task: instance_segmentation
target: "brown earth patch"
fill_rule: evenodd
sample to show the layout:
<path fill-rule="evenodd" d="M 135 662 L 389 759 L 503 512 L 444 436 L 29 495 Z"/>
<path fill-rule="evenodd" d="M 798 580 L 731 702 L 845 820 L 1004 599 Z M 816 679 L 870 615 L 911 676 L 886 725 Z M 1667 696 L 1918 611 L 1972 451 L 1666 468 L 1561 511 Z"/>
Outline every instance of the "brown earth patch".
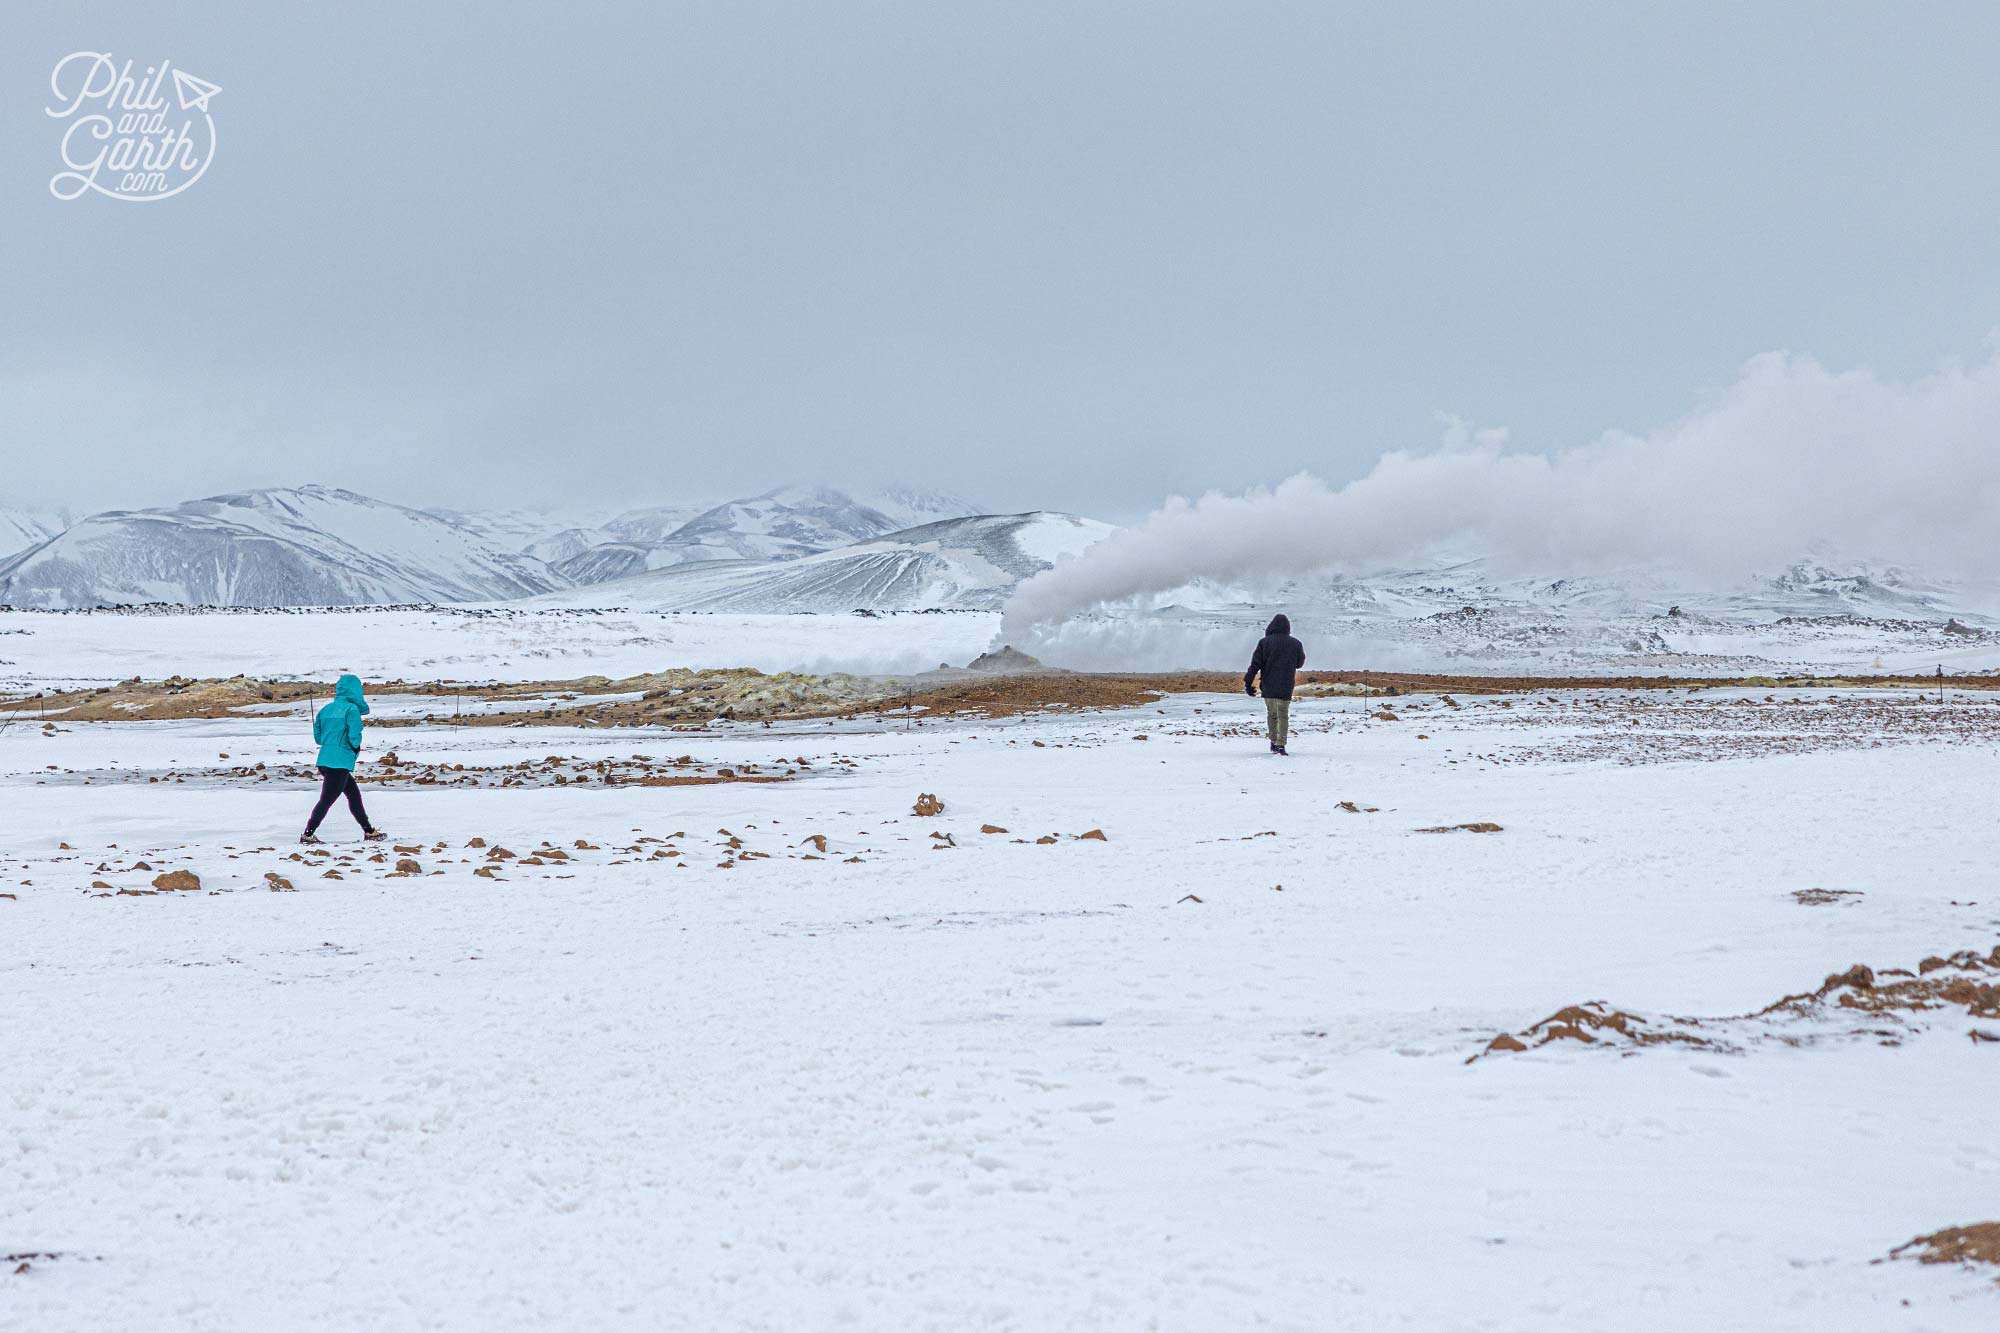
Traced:
<path fill-rule="evenodd" d="M 371 720 L 371 727 L 440 724 L 471 726 L 558 725 L 700 727 L 718 719 L 861 717 L 920 707 L 926 716 L 961 714 L 999 718 L 1027 712 L 1130 707 L 1180 692 L 1238 693 L 1241 675 L 1209 672 L 1117 673 L 1048 672 L 940 681 L 679 668 L 618 679 L 599 676 L 493 685 L 395 680 L 368 684 L 370 695 L 430 694 L 488 701 L 547 701 L 547 707 L 465 715 L 442 712 L 421 718 Z M 1738 687 L 1777 688 L 1934 688 L 1934 677 L 1883 675 L 1834 678 L 1706 677 L 1475 676 L 1365 671 L 1318 671 L 1299 674 L 1300 696 L 1497 695 L 1573 690 L 1680 691 Z M 128 680 L 109 686 L 0 701 L 0 713 L 60 711 L 61 721 L 171 720 L 227 717 L 246 707 L 330 697 L 324 682 L 172 677 L 159 681 Z M 1952 677 L 1954 690 L 2000 690 L 2000 675 Z M 641 699 L 589 704 L 590 696 L 636 692 Z"/>
<path fill-rule="evenodd" d="M 1945 1229 L 1912 1239 L 1889 1252 L 1892 1259 L 1913 1259 L 1924 1264 L 1958 1263 L 1963 1264 L 1979 1263 L 2000 1265 L 2000 1223 L 1989 1222 Z"/>
<path fill-rule="evenodd" d="M 244 677 L 196 680 L 177 676 L 150 683 L 136 678 L 110 686 L 0 701 L 0 711 L 60 711 L 61 721 L 130 721 L 228 717 L 234 710 L 263 703 L 297 701 L 331 694 L 327 685 L 293 681 L 261 681 Z"/>
<path fill-rule="evenodd" d="M 1823 1023 L 1842 1018 L 1859 1021 L 1842 1025 L 1849 1034 L 1871 1036 L 1887 1045 L 1898 1045 L 1911 1029 L 1909 1017 L 1957 1009 L 1974 1019 L 2000 1018 L 2000 944 L 1988 954 L 1969 949 L 1924 959 L 1918 971 L 1895 969 L 1878 972 L 1862 963 L 1826 977 L 1816 989 L 1786 996 L 1751 1014 L 1711 1018 L 1664 1016 L 1648 1018 L 1612 1008 L 1600 1001 L 1569 1006 L 1516 1034 L 1500 1033 L 1466 1063 L 1497 1053 L 1523 1051 L 1558 1040 L 1635 1048 L 1666 1043 L 1734 1050 L 1760 1038 L 1803 1046 L 1812 1036 L 1789 1025 L 1801 1022 Z M 1988 1038 L 1974 1029 L 1967 1034 L 1977 1043 Z"/>
<path fill-rule="evenodd" d="M 1584 1004 L 1567 1006 L 1515 1035 L 1502 1033 L 1493 1038 L 1485 1048 L 1466 1063 L 1492 1053 L 1523 1051 L 1557 1041 L 1573 1041 L 1588 1045 L 1613 1045 L 1633 1048 L 1658 1044 L 1709 1045 L 1707 1039 L 1676 1027 L 1664 1025 L 1593 1001 Z"/>
<path fill-rule="evenodd" d="M 1813 887 L 1794 891 L 1791 895 L 1796 902 L 1802 905 L 1827 905 L 1862 896 L 1861 891 Z"/>

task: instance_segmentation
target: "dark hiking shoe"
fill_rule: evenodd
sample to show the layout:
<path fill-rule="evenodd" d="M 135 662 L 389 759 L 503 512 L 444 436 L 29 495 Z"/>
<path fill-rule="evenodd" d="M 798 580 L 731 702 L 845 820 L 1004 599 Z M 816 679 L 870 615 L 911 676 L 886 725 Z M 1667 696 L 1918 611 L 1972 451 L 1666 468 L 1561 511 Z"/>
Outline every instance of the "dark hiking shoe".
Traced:
<path fill-rule="evenodd" d="M 363 837 L 365 841 L 376 842 L 386 841 L 387 837 L 386 833 L 380 830 L 374 829 L 369 829 L 364 832 Z"/>
<path fill-rule="evenodd" d="M 1282 756 L 1288 756 L 1288 752 L 1285 746 L 1281 745 L 1276 745 L 1272 748 L 1276 754 Z"/>
<path fill-rule="evenodd" d="M 302 834 L 298 840 L 300 845 L 313 846 L 324 845 L 321 839 L 313 832 L 308 831 Z"/>

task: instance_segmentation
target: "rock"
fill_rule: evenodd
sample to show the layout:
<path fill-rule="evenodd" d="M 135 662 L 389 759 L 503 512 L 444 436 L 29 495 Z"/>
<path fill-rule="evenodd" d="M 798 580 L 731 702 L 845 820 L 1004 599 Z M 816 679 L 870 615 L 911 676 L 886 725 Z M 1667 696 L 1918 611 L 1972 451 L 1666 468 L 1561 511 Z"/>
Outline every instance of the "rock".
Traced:
<path fill-rule="evenodd" d="M 1102 842 L 1107 841 L 1106 836 L 1101 829 L 1094 828 L 1078 835 L 1078 840 L 1093 840 Z"/>
<path fill-rule="evenodd" d="M 467 842 L 466 846 L 470 848 L 483 848 L 487 846 L 486 840 L 481 837 L 474 837 Z"/>
<path fill-rule="evenodd" d="M 913 813 L 920 817 L 929 817 L 941 814 L 945 808 L 943 804 L 933 793 L 921 793 L 914 804 Z"/>
<path fill-rule="evenodd" d="M 165 891 L 182 891 L 197 890 L 201 888 L 201 881 L 198 875 L 190 871 L 180 870 L 163 873 L 155 877 L 152 882 L 154 889 Z"/>
<path fill-rule="evenodd" d="M 265 872 L 264 877 L 272 891 L 295 891 L 292 883 L 285 877 L 275 872 Z"/>
<path fill-rule="evenodd" d="M 982 824 L 980 831 L 984 834 L 1004 834 L 1010 831 L 1003 827 L 990 824 Z"/>
<path fill-rule="evenodd" d="M 396 869 L 397 873 L 414 874 L 420 874 L 423 868 L 418 861 L 408 858 L 403 858 L 396 861 Z"/>
<path fill-rule="evenodd" d="M 1488 821 L 1482 821 L 1445 826 L 1437 826 L 1416 829 L 1421 833 L 1447 833 L 1457 831 L 1464 831 L 1478 833 L 1496 833 L 1504 830 L 1502 825 Z"/>
<path fill-rule="evenodd" d="M 968 670 L 1001 673 L 1034 671 L 1045 669 L 1040 661 L 1006 644 L 1001 649 L 983 653 L 966 665 Z M 949 669 L 947 665 L 941 664 L 941 669 Z"/>

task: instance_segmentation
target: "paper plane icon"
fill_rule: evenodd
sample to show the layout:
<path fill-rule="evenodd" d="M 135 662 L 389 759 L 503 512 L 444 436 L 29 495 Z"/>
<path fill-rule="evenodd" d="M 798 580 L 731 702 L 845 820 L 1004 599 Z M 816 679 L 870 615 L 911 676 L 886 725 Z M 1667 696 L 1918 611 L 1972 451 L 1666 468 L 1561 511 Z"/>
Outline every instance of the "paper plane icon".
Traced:
<path fill-rule="evenodd" d="M 221 91 L 219 86 L 191 75 L 175 67 L 172 72 L 181 108 L 207 111 L 209 98 Z"/>

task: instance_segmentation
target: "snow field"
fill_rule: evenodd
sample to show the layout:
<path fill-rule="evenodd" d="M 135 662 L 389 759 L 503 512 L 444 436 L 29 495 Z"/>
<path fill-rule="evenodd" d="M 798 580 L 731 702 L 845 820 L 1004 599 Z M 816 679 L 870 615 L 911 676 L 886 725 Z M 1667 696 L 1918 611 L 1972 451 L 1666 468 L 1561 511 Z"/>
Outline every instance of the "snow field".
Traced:
<path fill-rule="evenodd" d="M 1746 1012 L 1855 961 L 1885 967 L 2000 939 L 1991 744 L 1981 739 L 1641 765 L 1537 757 L 1580 729 L 1574 713 L 1535 701 L 1378 724 L 1347 702 L 1299 701 L 1289 763 L 1264 754 L 1254 700 L 1182 695 L 1149 709 L 886 729 L 741 727 L 713 736 L 399 728 L 392 744 L 407 761 L 694 752 L 706 763 L 807 755 L 816 774 L 790 783 L 665 789 L 367 790 L 372 813 L 441 877 L 321 879 L 286 859 L 310 791 L 134 784 L 109 771 L 295 757 L 296 719 L 76 726 L 62 734 L 0 733 L 0 965 L 8 976 L 0 1145 L 15 1184 L 4 1248 L 68 1254 L 0 1280 L 0 1309 L 22 1328 L 869 1328 L 1990 1329 L 2000 1309 L 1990 1275 L 1869 1262 L 1921 1231 L 1994 1218 L 2000 1153 L 1985 1125 L 1994 1049 L 1921 1028 L 1896 1047 L 1847 1036 L 1748 1053 L 1558 1048 L 1465 1065 L 1488 1038 L 1584 998 L 1691 1015 Z M 231 892 L 97 898 L 81 892 L 108 843 Z M 519 850 L 589 841 L 577 864 L 480 879 L 450 857 L 472 835 Z M 609 864 L 634 831 L 686 834 L 684 863 Z M 1802 907 L 1789 894 L 1812 885 L 1861 890 L 1845 905 Z M 720 869 L 724 828 L 768 857 Z M 93 786 L 47 785 L 49 762 L 102 774 Z M 1505 826 L 1494 835 L 1413 832 L 1478 819 Z M 293 876 L 296 894 L 256 889 L 266 868 Z M 910 815 L 920 791 L 945 799 L 941 817 Z M 355 851 L 342 808 L 326 833 Z"/>

